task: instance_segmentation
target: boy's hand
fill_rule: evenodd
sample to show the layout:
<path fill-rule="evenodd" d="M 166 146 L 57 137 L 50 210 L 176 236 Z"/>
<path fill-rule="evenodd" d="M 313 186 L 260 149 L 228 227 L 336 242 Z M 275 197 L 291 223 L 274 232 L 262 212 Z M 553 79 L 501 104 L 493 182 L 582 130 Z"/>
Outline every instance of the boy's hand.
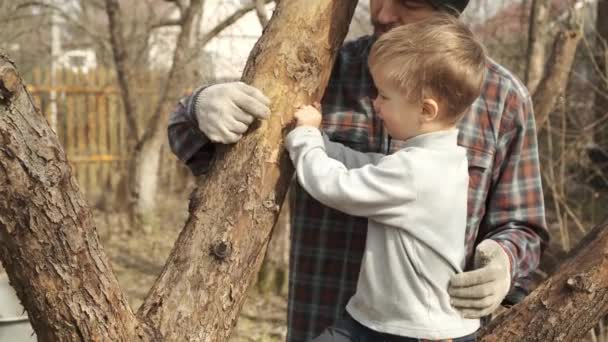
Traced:
<path fill-rule="evenodd" d="M 296 126 L 312 126 L 316 128 L 320 127 L 322 119 L 322 115 L 318 109 L 310 105 L 299 108 L 294 115 L 296 122 Z"/>

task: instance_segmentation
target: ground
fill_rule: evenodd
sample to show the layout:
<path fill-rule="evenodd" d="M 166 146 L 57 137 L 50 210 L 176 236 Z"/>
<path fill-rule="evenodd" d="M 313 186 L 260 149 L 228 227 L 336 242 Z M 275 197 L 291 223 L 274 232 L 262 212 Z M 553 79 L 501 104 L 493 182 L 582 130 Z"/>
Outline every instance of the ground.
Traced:
<path fill-rule="evenodd" d="M 98 231 L 105 249 L 111 260 L 114 271 L 134 311 L 138 308 L 160 271 L 186 219 L 188 202 L 187 197 L 175 196 L 175 198 L 162 200 L 163 207 L 159 209 L 158 221 L 145 232 L 135 233 L 129 233 L 126 227 L 124 215 L 99 211 L 93 211 Z M 286 297 L 278 295 L 262 295 L 253 287 L 248 296 L 230 342 L 241 342 L 252 341 L 265 342 L 284 341 L 286 333 Z"/>

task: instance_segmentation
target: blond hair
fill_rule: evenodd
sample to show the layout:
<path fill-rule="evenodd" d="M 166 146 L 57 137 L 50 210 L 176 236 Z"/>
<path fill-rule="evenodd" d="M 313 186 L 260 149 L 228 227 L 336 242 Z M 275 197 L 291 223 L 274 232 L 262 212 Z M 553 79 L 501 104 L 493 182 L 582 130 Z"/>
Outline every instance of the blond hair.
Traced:
<path fill-rule="evenodd" d="M 378 75 L 401 90 L 410 102 L 419 103 L 425 98 L 431 97 L 438 101 L 441 109 L 439 115 L 440 119 L 453 123 L 460 119 L 480 94 L 484 78 L 486 59 L 484 48 L 475 38 L 467 26 L 449 14 L 438 14 L 428 19 L 395 28 L 381 36 L 374 44 L 370 52 L 368 63 L 373 75 Z"/>

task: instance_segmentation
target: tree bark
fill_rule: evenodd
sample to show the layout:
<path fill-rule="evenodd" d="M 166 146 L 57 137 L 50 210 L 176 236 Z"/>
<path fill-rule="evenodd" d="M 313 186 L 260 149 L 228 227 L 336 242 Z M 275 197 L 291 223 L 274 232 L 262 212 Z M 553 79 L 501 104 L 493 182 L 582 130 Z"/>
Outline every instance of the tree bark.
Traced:
<path fill-rule="evenodd" d="M 278 210 L 293 172 L 282 145 L 284 130 L 291 120 L 295 106 L 319 100 L 326 86 L 335 56 L 346 34 L 357 1 L 283 0 L 251 54 L 242 80 L 260 88 L 271 98 L 273 115 L 269 120 L 257 124 L 236 146 L 218 148 L 217 161 L 208 176 L 208 185 L 194 193 L 190 205 L 191 214 L 159 278 L 136 316 L 132 312 L 119 288 L 92 223 L 91 214 L 77 186 L 57 137 L 34 106 L 12 64 L 0 55 L 0 199 L 0 258 L 17 293 L 28 313 L 40 341 L 227 341 L 245 298 L 245 294 L 260 266 Z"/>
<path fill-rule="evenodd" d="M 583 35 L 577 30 L 571 30 L 569 31 L 563 31 L 559 33 L 555 41 L 551 57 L 547 64 L 547 68 L 544 75 L 532 97 L 534 108 L 537 130 L 542 129 L 558 98 L 565 91 L 578 45 Z"/>
<path fill-rule="evenodd" d="M 557 272 L 543 283 L 521 303 L 513 307 L 492 321 L 481 333 L 480 342 L 511 341 L 526 342 L 581 341 L 588 332 L 608 311 L 608 225 L 607 221 L 592 230 L 570 253 L 568 258 L 560 267 Z"/>
<path fill-rule="evenodd" d="M 282 145 L 284 130 L 292 118 L 293 112 L 297 106 L 320 99 L 329 77 L 333 59 L 346 34 L 357 1 L 328 1 L 324 0 L 298 1 L 282 0 L 278 6 L 263 35 L 254 48 L 244 71 L 243 80 L 263 90 L 272 100 L 272 118 L 255 124 L 253 130 L 233 147 L 218 146 L 217 159 L 207 176 L 207 184 L 195 191 L 190 204 L 190 217 L 160 277 L 140 309 L 140 315 L 156 325 L 166 340 L 184 340 L 184 336 L 196 336 L 202 340 L 226 341 L 243 303 L 244 293 L 255 277 L 262 261 L 272 227 L 277 219 L 279 205 L 284 198 L 293 170 Z"/>
<path fill-rule="evenodd" d="M 276 223 L 272 231 L 272 234 L 262 266 L 258 274 L 257 287 L 262 294 L 273 294 L 288 295 L 288 290 L 289 251 L 290 243 L 290 213 L 292 206 L 292 190 L 288 190 Z"/>
<path fill-rule="evenodd" d="M 35 110 L 31 99 L 25 90 L 14 66 L 5 56 L 0 56 L 0 199 L 0 258 L 8 274 L 10 281 L 28 312 L 30 319 L 40 341 L 99 341 L 103 340 L 126 341 L 146 340 L 152 334 L 138 322 L 119 287 L 108 260 L 104 254 L 92 222 L 91 214 L 73 176 L 57 137 L 41 114 Z"/>
<path fill-rule="evenodd" d="M 545 47 L 547 42 L 548 10 L 549 0 L 532 0 L 531 8 L 531 12 L 529 20 L 528 43 L 528 50 L 526 63 L 525 82 L 530 92 L 534 92 L 543 75 L 546 55 L 546 51 Z"/>

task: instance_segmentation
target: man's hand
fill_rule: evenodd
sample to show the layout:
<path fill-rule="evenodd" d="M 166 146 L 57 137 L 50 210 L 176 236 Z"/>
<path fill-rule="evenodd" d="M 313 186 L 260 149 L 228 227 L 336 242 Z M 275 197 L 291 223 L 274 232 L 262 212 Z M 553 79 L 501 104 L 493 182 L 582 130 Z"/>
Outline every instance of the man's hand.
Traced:
<path fill-rule="evenodd" d="M 510 267 L 510 262 L 506 253 L 498 243 L 488 239 L 481 242 L 477 247 L 475 252 L 474 265 L 475 270 L 454 275 L 451 280 L 448 290 L 452 301 L 452 306 L 459 310 L 465 318 L 479 318 L 491 314 L 497 309 L 508 292 L 511 284 Z"/>
<path fill-rule="evenodd" d="M 266 119 L 270 114 L 270 100 L 259 90 L 242 82 L 233 82 L 213 85 L 201 91 L 196 100 L 195 109 L 196 116 L 200 130 L 213 142 L 226 144 L 233 143 L 239 140 L 246 131 L 255 118 L 262 119 Z"/>
<path fill-rule="evenodd" d="M 322 116 L 318 108 L 318 104 L 314 106 L 308 105 L 297 110 L 294 116 L 296 120 L 296 126 L 312 126 L 316 128 L 320 127 L 322 119 Z"/>

